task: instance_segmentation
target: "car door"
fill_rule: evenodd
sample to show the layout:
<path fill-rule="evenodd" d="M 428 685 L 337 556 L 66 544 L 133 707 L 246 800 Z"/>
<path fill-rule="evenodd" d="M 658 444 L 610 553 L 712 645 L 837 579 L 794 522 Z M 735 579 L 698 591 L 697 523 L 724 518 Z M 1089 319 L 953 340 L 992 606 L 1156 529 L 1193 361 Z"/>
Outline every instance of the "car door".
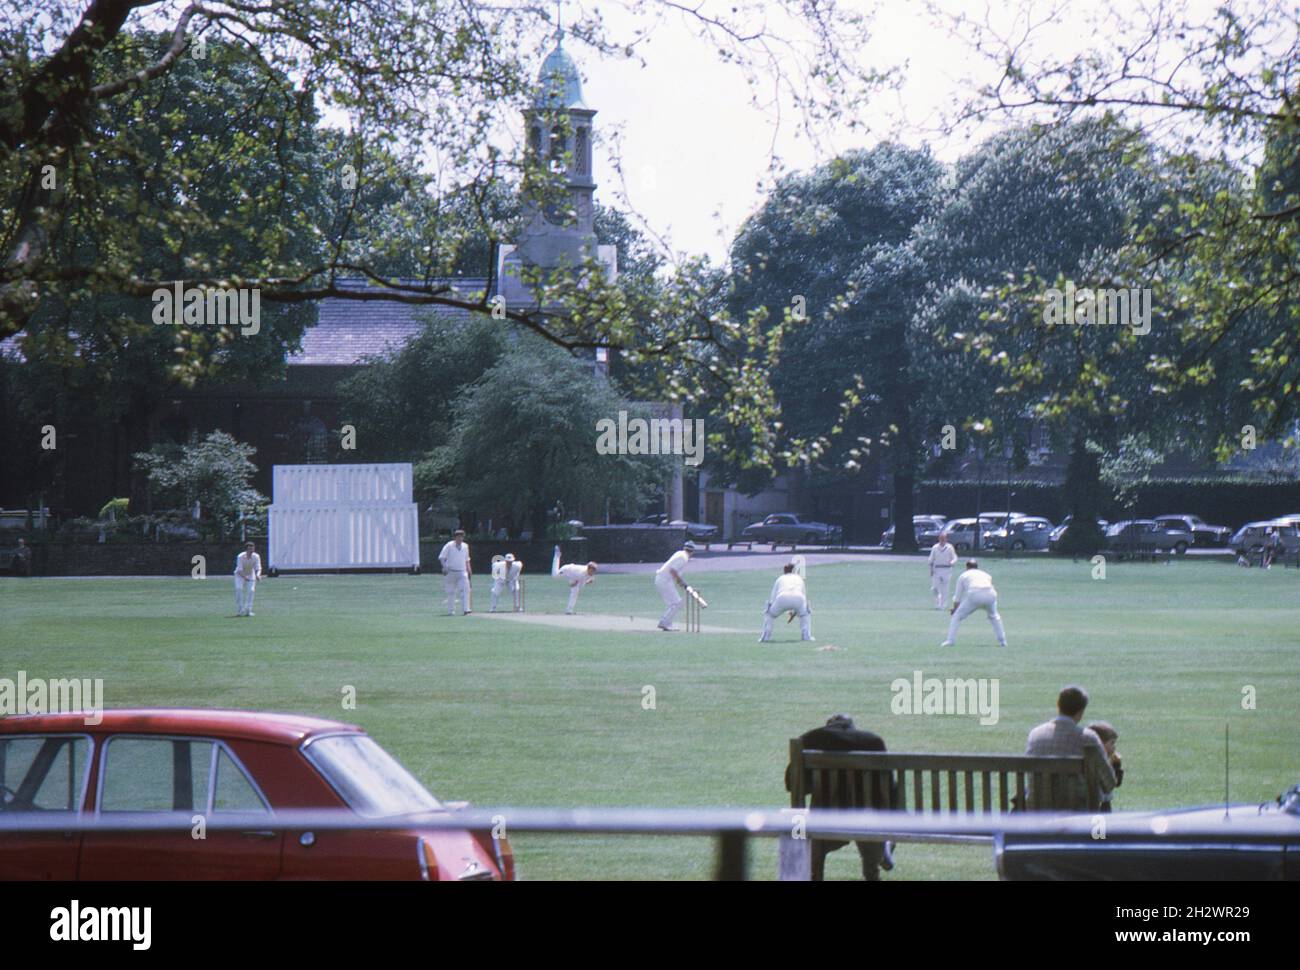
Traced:
<path fill-rule="evenodd" d="M 218 740 L 203 738 L 121 735 L 110 737 L 101 749 L 95 807 L 99 819 L 165 820 L 182 826 L 175 831 L 151 832 L 89 833 L 83 839 L 78 877 L 84 880 L 123 879 L 152 880 L 231 879 L 255 880 L 275 878 L 280 873 L 282 834 L 259 826 L 270 822 L 271 809 L 255 784 L 228 746 Z M 234 831 L 208 831 L 207 820 L 221 817 L 246 821 L 249 827 Z"/>
<path fill-rule="evenodd" d="M 6 818 L 32 814 L 47 822 L 77 818 L 83 805 L 92 748 L 91 737 L 82 735 L 0 736 L 0 809 Z M 75 832 L 50 832 L 46 833 L 16 833 L 0 835 L 0 881 L 45 880 L 75 880 L 81 839 Z"/>
<path fill-rule="evenodd" d="M 789 516 L 779 515 L 771 515 L 765 522 L 762 538 L 767 541 L 785 541 L 785 537 Z"/>

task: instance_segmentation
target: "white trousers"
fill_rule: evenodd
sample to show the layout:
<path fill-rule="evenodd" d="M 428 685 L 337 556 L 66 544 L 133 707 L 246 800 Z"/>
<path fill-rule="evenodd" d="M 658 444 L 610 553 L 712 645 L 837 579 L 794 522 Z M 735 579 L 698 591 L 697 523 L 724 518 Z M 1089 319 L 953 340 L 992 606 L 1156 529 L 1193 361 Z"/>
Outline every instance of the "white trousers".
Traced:
<path fill-rule="evenodd" d="M 954 643 L 959 623 L 966 617 L 977 610 L 983 609 L 988 616 L 999 644 L 1005 647 L 1006 639 L 1002 621 L 997 609 L 997 590 L 987 588 L 970 591 L 953 614 L 950 623 L 947 638 L 947 643 Z"/>
<path fill-rule="evenodd" d="M 236 615 L 241 616 L 252 615 L 253 606 L 256 583 L 256 579 L 246 579 L 238 575 L 234 575 L 235 593 Z"/>
<path fill-rule="evenodd" d="M 788 593 L 777 597 L 775 601 L 768 603 L 765 609 L 761 637 L 765 641 L 770 640 L 775 619 L 784 614 L 793 610 L 800 619 L 802 640 L 812 640 L 811 615 L 805 596 L 795 593 Z"/>
<path fill-rule="evenodd" d="M 945 604 L 948 594 L 951 567 L 935 567 L 931 576 L 930 590 L 935 594 L 935 608 L 942 608 Z"/>
<path fill-rule="evenodd" d="M 500 595 L 503 590 L 509 588 L 512 594 L 513 608 L 517 609 L 518 603 L 518 579 L 513 580 L 499 579 L 494 579 L 491 594 L 491 610 L 495 611 L 497 607 Z"/>
<path fill-rule="evenodd" d="M 463 569 L 459 571 L 449 571 L 444 574 L 444 585 L 448 615 L 455 615 L 455 608 L 456 600 L 459 599 L 462 613 L 470 613 L 470 586 L 469 577 Z"/>
<path fill-rule="evenodd" d="M 676 584 L 671 575 L 665 575 L 655 577 L 655 585 L 665 605 L 666 609 L 659 622 L 660 627 L 672 627 L 676 615 L 682 606 L 683 600 Z"/>
<path fill-rule="evenodd" d="M 574 614 L 576 606 L 583 583 L 580 579 L 571 585 L 569 595 L 568 601 L 565 612 L 567 614 Z M 568 581 L 567 577 L 559 576 L 558 578 Z"/>

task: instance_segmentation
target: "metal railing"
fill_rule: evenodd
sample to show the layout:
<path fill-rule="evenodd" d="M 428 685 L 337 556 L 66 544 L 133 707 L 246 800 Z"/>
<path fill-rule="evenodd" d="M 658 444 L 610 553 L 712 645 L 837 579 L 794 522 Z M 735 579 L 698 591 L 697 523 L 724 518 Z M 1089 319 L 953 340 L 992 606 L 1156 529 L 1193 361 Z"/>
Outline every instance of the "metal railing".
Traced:
<path fill-rule="evenodd" d="M 754 838 L 781 839 L 783 853 L 805 851 L 809 839 L 945 844 L 994 844 L 995 839 L 1009 834 L 1048 837 L 1084 838 L 1100 817 L 1105 819 L 1105 839 L 1111 843 L 1137 839 L 1173 844 L 1282 844 L 1300 848 L 1300 829 L 1295 818 L 1284 813 L 1252 817 L 1249 830 L 1242 830 L 1240 813 L 1252 809 L 1235 805 L 1233 821 L 1186 820 L 1177 814 L 1130 817 L 1031 813 L 1020 815 L 909 815 L 891 811 L 810 809 L 583 808 L 579 809 L 479 808 L 371 819 L 340 810 L 304 810 L 269 813 L 215 813 L 203 816 L 205 831 L 268 831 L 301 832 L 383 830 L 474 830 L 511 838 L 516 833 L 600 834 L 709 837 L 717 840 L 716 879 L 743 880 L 749 875 L 749 841 Z M 200 812 L 82 814 L 52 811 L 0 811 L 0 836 L 47 833 L 190 832 Z"/>

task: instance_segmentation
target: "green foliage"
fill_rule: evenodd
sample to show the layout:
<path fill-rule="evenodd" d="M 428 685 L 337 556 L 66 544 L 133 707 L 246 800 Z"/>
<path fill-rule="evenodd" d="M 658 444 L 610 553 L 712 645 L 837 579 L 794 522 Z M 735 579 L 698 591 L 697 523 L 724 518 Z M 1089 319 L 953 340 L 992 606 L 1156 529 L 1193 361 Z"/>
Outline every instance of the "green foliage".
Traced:
<path fill-rule="evenodd" d="M 471 386 L 461 390 L 453 406 L 454 422 L 446 445 L 433 451 L 416 471 L 420 484 L 438 488 L 458 509 L 475 511 L 475 517 L 509 522 L 515 532 L 527 525 L 542 536 L 550 523 L 549 511 L 558 505 L 571 511 L 587 508 L 604 510 L 607 499 L 616 513 L 636 512 L 668 473 L 667 457 L 597 454 L 597 421 L 608 417 L 616 420 L 620 409 L 635 415 L 643 412 L 622 399 L 585 364 L 533 340 L 506 355 Z"/>
<path fill-rule="evenodd" d="M 373 360 L 340 385 L 343 422 L 358 428 L 356 458 L 367 461 L 408 461 L 446 443 L 451 433 L 454 406 L 465 389 L 475 383 L 500 360 L 512 343 L 507 331 L 497 322 L 474 317 L 459 321 L 436 315 L 428 320 L 418 336 L 389 357 Z"/>
<path fill-rule="evenodd" d="M 1123 437 L 1112 450 L 1090 440 L 1085 447 L 1098 456 L 1099 476 L 1102 483 L 1110 489 L 1112 499 L 1116 505 L 1127 510 L 1135 506 L 1139 489 L 1151 481 L 1150 471 L 1161 463 L 1163 455 L 1153 447 L 1150 436 L 1140 432 Z"/>
<path fill-rule="evenodd" d="M 129 498 L 118 498 L 108 501 L 100 510 L 98 516 L 99 520 L 115 519 L 126 516 L 129 506 Z"/>
<path fill-rule="evenodd" d="M 886 460 L 894 473 L 899 549 L 914 548 L 911 526 L 912 477 L 920 461 L 918 432 L 922 424 L 922 375 L 916 370 L 908 325 L 928 279 L 928 269 L 911 242 L 915 227 L 936 214 L 941 203 L 942 166 L 926 152 L 886 143 L 873 149 L 850 152 L 808 173 L 783 178 L 761 209 L 744 224 L 731 249 L 735 277 L 731 305 L 736 314 L 746 313 L 766 327 L 766 336 L 776 350 L 772 382 L 778 407 L 774 411 L 775 426 L 798 443 L 790 458 L 831 477 L 857 474 L 869 460 Z"/>
<path fill-rule="evenodd" d="M 216 431 L 199 441 L 184 446 L 162 445 L 135 455 L 136 468 L 146 475 L 153 493 L 162 503 L 189 507 L 198 502 L 204 519 L 216 525 L 219 536 L 223 538 L 232 532 L 241 514 L 253 513 L 268 501 L 250 485 L 257 470 L 252 460 L 256 448 L 239 442 L 224 432 Z"/>

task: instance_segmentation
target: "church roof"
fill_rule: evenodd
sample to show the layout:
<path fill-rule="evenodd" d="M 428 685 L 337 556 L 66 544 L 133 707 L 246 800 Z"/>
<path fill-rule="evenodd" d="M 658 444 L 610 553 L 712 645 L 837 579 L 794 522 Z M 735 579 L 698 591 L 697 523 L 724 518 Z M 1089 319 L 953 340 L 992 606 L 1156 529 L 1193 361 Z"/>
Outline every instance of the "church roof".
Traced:
<path fill-rule="evenodd" d="M 472 316 L 468 311 L 444 306 L 416 305 L 385 300 L 361 300 L 333 297 L 320 301 L 317 323 L 302 334 L 300 350 L 287 356 L 287 366 L 351 366 L 359 364 L 365 359 L 401 349 L 420 332 L 425 322 L 434 316 L 447 320 L 466 321 Z M 483 278 L 458 278 L 446 281 L 458 292 L 467 295 L 482 292 L 487 283 Z M 21 363 L 24 357 L 19 346 L 21 334 L 14 334 L 0 341 L 0 356 Z M 379 293 L 385 290 L 359 279 L 341 279 L 336 282 L 342 288 Z"/>
<path fill-rule="evenodd" d="M 357 300 L 334 297 L 320 301 L 317 324 L 305 330 L 301 340 L 301 349 L 287 358 L 287 366 L 355 366 L 365 359 L 399 350 L 418 334 L 427 320 L 433 315 L 446 320 L 466 321 L 472 316 L 468 311 L 443 306 L 415 305 L 384 300 Z M 487 284 L 484 279 L 457 279 L 450 282 L 457 291 L 466 294 L 481 292 Z M 359 280 L 340 280 L 338 285 L 362 291 L 383 292 L 384 288 L 371 285 Z"/>
<path fill-rule="evenodd" d="M 562 46 L 562 33 L 557 35 L 556 46 L 543 62 L 538 77 L 540 91 L 535 103 L 538 108 L 553 109 L 584 108 L 580 74 L 574 61 Z"/>

